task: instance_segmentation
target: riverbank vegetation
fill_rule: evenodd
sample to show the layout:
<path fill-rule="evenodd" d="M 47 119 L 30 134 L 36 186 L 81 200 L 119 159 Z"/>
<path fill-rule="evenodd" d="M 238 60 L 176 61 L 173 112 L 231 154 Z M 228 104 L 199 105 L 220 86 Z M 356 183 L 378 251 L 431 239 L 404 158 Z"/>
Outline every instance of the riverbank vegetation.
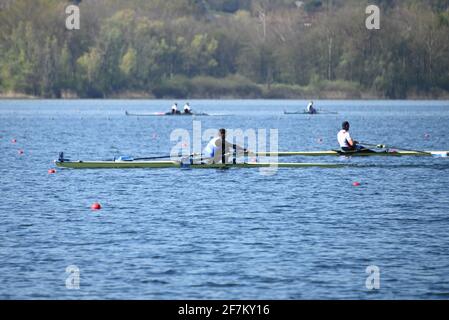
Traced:
<path fill-rule="evenodd" d="M 81 15 L 81 30 L 67 30 L 65 26 L 65 8 L 71 1 L 47 0 L 35 0 L 31 6 L 27 0 L 6 0 L 0 7 L 0 97 L 29 96 L 52 98 L 150 97 L 155 98 L 372 98 L 440 98 L 449 96 L 449 6 L 447 1 L 429 0 L 376 1 L 381 9 L 381 30 L 368 30 L 365 25 L 367 1 L 361 0 L 169 0 L 88 0 L 78 1 Z"/>

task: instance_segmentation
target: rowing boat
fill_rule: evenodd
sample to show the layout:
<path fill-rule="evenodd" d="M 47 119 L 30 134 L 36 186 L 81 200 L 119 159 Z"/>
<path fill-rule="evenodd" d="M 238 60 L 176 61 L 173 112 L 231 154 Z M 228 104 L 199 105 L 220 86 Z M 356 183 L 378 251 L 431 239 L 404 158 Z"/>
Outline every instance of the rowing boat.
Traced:
<path fill-rule="evenodd" d="M 312 156 L 316 157 L 327 156 L 358 156 L 362 157 L 369 156 L 390 156 L 394 157 L 409 156 L 421 156 L 426 157 L 430 156 L 441 157 L 446 157 L 449 155 L 449 151 L 405 151 L 401 150 L 365 151 L 350 151 L 346 152 L 335 150 L 330 150 L 326 151 L 311 151 L 289 152 L 266 152 L 250 153 L 249 156 L 270 157 L 300 156 Z"/>
<path fill-rule="evenodd" d="M 277 163 L 263 162 L 265 163 L 257 162 L 241 163 L 219 164 L 207 164 L 203 163 L 185 164 L 179 161 L 65 161 L 55 160 L 56 167 L 78 169 L 124 169 L 147 168 L 159 169 L 164 168 L 181 168 L 204 169 L 216 169 L 239 168 L 265 168 L 269 167 L 290 168 L 305 168 L 309 167 L 326 168 L 339 168 L 345 166 L 342 164 L 316 163 Z"/>
<path fill-rule="evenodd" d="M 269 167 L 292 168 L 305 168 L 309 167 L 328 168 L 339 168 L 345 166 L 342 164 L 314 163 L 271 163 L 267 162 L 263 163 L 258 162 L 250 163 L 211 164 L 199 163 L 187 164 L 177 161 L 61 161 L 55 161 L 56 166 L 63 168 L 82 169 L 122 169 L 145 168 L 187 168 L 210 169 L 241 168 L 265 168 Z"/>
<path fill-rule="evenodd" d="M 291 112 L 287 111 L 284 111 L 284 115 L 321 115 L 338 114 L 338 112 L 319 111 L 318 111 L 315 113 L 310 113 L 306 111 L 295 111 Z"/>
<path fill-rule="evenodd" d="M 270 162 L 249 162 L 222 164 L 190 163 L 184 163 L 181 161 L 168 160 L 164 161 L 149 161 L 144 157 L 145 161 L 129 158 L 131 160 L 116 160 L 94 161 L 73 161 L 65 159 L 62 154 L 59 159 L 55 161 L 56 166 L 64 168 L 83 169 L 96 169 L 109 168 L 114 169 L 149 168 L 201 168 L 205 169 L 236 168 L 258 168 L 269 167 L 292 168 L 318 167 L 325 168 L 336 168 L 344 166 L 344 164 L 326 163 L 288 163 L 282 162 L 278 163 Z M 344 152 L 336 150 L 330 150 L 328 151 L 312 151 L 290 152 L 261 152 L 244 154 L 247 156 L 254 157 L 280 157 L 299 156 L 312 157 L 335 156 L 343 156 L 350 157 L 355 156 L 359 157 L 380 156 L 402 157 L 406 156 L 423 157 L 448 157 L 449 151 L 415 151 L 409 150 L 395 151 L 397 150 Z M 149 159 L 169 158 L 166 156 L 161 157 L 155 157 Z"/>
<path fill-rule="evenodd" d="M 177 113 L 165 112 L 145 113 L 131 113 L 127 111 L 125 111 L 126 116 L 146 117 L 157 116 L 209 116 L 209 114 L 203 113 Z"/>
<path fill-rule="evenodd" d="M 134 158 L 127 156 L 123 156 L 113 160 L 95 161 L 73 161 L 64 158 L 64 152 L 59 153 L 59 159 L 55 161 L 56 166 L 64 168 L 83 169 L 94 169 L 109 168 L 113 169 L 148 168 L 197 168 L 208 169 L 243 168 L 260 168 L 269 167 L 292 168 L 318 167 L 325 168 L 340 168 L 348 164 L 324 163 L 287 163 L 283 162 L 279 163 L 271 162 L 247 162 L 237 163 L 237 157 L 247 156 L 252 157 L 277 157 L 300 156 L 312 157 L 333 156 L 344 156 L 349 157 L 356 156 L 360 157 L 375 156 L 385 156 L 400 157 L 404 156 L 427 157 L 431 156 L 438 157 L 448 157 L 449 151 L 428 151 L 388 149 L 383 145 L 378 145 L 379 149 L 381 147 L 385 148 L 380 151 L 376 151 L 369 149 L 358 151 L 350 151 L 344 152 L 339 150 L 319 151 L 281 152 L 263 152 L 238 154 L 234 152 L 232 163 L 221 164 L 213 164 L 203 163 L 204 159 L 194 160 L 194 157 L 202 156 L 197 154 L 190 155 L 188 163 L 181 160 L 176 161 L 172 160 L 154 161 L 154 159 L 161 159 L 170 158 L 170 156 L 161 156 L 146 158 Z"/>

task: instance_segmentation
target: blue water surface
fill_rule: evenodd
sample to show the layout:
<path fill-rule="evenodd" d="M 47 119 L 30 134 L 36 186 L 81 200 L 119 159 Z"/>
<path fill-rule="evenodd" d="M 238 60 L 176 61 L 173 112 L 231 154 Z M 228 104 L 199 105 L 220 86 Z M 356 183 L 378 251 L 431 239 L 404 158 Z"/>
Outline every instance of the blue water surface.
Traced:
<path fill-rule="evenodd" d="M 192 133 L 193 121 L 199 121 L 202 130 L 219 128 L 279 130 L 279 149 L 284 151 L 325 150 L 336 147 L 336 135 L 343 120 L 350 120 L 352 134 L 359 140 L 425 150 L 449 150 L 449 101 L 315 101 L 317 108 L 339 114 L 307 115 L 284 115 L 283 110 L 302 110 L 308 101 L 250 100 L 190 101 L 194 110 L 209 113 L 209 117 L 125 117 L 125 111 L 147 113 L 167 110 L 174 101 L 105 100 L 37 101 L 0 100 L 0 298 L 7 299 L 449 299 L 449 158 L 390 158 L 348 159 L 292 158 L 279 161 L 329 162 L 361 165 L 336 169 L 280 169 L 273 175 L 264 175 L 259 169 L 203 170 L 160 169 L 112 170 L 83 170 L 57 169 L 56 174 L 47 174 L 61 150 L 71 159 L 98 160 L 112 158 L 119 155 L 146 156 L 169 154 L 175 143 L 169 139 L 174 129 L 184 129 Z M 380 289 L 369 290 L 366 285 L 368 266 L 377 266 L 380 271 Z M 79 268 L 80 288 L 74 290 L 66 287 L 68 265 Z M 104 208 L 93 212 L 89 206 L 98 200 Z M 359 187 L 352 186 L 355 181 L 362 183 Z"/>

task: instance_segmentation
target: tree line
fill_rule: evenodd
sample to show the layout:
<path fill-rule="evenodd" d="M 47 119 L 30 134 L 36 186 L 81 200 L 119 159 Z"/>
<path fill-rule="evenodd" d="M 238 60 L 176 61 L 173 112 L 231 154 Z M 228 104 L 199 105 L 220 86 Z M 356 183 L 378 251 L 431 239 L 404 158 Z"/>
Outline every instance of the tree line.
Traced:
<path fill-rule="evenodd" d="M 67 30 L 65 26 L 65 7 L 73 1 L 35 0 L 31 6 L 28 0 L 3 0 L 0 6 L 0 93 L 15 93 L 51 98 L 67 97 L 94 97 L 135 96 L 212 98 L 217 97 L 290 98 L 325 97 L 359 98 L 364 96 L 394 98 L 447 96 L 449 91 L 449 3 L 442 0 L 376 0 L 381 10 L 381 26 L 379 30 L 368 30 L 365 25 L 365 9 L 371 2 L 362 0 L 309 0 L 304 1 L 282 0 L 134 0 L 92 0 L 74 1 L 80 6 L 81 30 Z"/>

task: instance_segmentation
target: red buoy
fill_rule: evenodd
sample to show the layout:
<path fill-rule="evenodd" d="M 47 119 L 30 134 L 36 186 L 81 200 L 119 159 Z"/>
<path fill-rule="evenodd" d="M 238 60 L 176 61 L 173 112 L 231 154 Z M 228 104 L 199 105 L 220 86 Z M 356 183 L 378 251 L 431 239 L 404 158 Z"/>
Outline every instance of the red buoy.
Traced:
<path fill-rule="evenodd" d="M 16 139 L 12 139 L 11 142 L 12 143 L 16 143 L 18 141 Z"/>
<path fill-rule="evenodd" d="M 359 182 L 353 182 L 353 186 L 356 187 L 360 186 L 362 184 Z"/>
<path fill-rule="evenodd" d="M 18 149 L 18 154 L 21 155 L 25 154 L 24 153 L 24 152 L 21 148 L 19 151 Z"/>
<path fill-rule="evenodd" d="M 92 210 L 99 210 L 101 209 L 101 205 L 97 202 L 96 202 L 92 204 L 91 207 Z"/>
<path fill-rule="evenodd" d="M 54 169 L 49 169 L 48 172 L 48 174 L 55 174 L 56 172 L 56 170 Z"/>

